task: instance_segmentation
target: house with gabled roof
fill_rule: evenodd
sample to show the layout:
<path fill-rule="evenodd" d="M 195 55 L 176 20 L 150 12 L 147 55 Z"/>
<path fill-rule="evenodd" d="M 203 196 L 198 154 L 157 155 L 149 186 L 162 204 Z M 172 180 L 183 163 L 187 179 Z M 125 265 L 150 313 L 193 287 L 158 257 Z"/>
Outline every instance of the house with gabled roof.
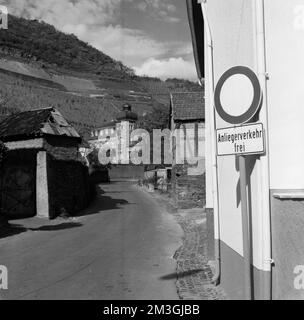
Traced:
<path fill-rule="evenodd" d="M 198 207 L 205 207 L 205 114 L 204 91 L 199 92 L 190 92 L 172 93 L 170 110 L 171 120 L 171 130 L 175 132 L 175 137 L 173 145 L 173 161 L 171 178 L 172 180 L 172 192 L 179 207 L 185 208 Z"/>
<path fill-rule="evenodd" d="M 171 93 L 171 111 L 172 119 L 176 123 L 183 123 L 188 122 L 194 123 L 201 122 L 205 122 L 205 111 L 204 94 L 202 90 L 198 92 L 189 92 Z"/>
<path fill-rule="evenodd" d="M 82 140 L 77 132 L 55 108 L 46 108 L 26 111 L 14 114 L 4 119 L 0 124 L 0 138 L 5 144 L 9 151 L 0 176 L 0 198 L 1 212 L 12 218 L 30 217 L 36 215 L 47 218 L 53 218 L 64 212 L 71 214 L 87 206 L 89 199 L 88 169 L 83 163 L 79 150 Z"/>

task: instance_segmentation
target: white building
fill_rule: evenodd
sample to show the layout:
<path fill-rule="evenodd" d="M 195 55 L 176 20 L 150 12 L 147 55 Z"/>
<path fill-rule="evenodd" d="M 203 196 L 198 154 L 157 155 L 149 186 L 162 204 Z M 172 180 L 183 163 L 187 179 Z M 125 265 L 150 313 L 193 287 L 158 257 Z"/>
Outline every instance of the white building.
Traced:
<path fill-rule="evenodd" d="M 301 272 L 304 268 L 304 238 L 303 234 L 304 216 L 304 142 L 303 109 L 304 93 L 304 0 L 206 0 L 188 0 L 188 6 L 194 35 L 198 72 L 205 77 L 206 99 L 206 127 L 207 208 L 214 210 L 215 259 L 218 263 L 214 280 L 224 288 L 229 298 L 274 299 L 304 299 L 303 282 Z M 250 231 L 252 276 L 248 287 L 244 255 L 239 166 L 237 156 L 216 157 L 215 142 L 215 129 L 231 127 L 231 124 L 223 120 L 214 110 L 214 88 L 223 74 L 230 68 L 236 66 L 247 66 L 258 76 L 263 96 L 257 117 L 251 121 L 262 123 L 265 129 L 266 141 L 266 151 L 264 155 L 246 157 L 247 176 L 248 208 L 251 220 Z M 241 101 L 252 100 L 252 93 L 241 89 L 232 85 L 226 88 L 224 100 L 232 102 L 236 107 Z M 202 64 L 201 56 L 205 57 L 205 65 Z M 238 115 L 239 110 L 228 110 Z M 235 78 L 235 84 L 242 82 Z"/>
<path fill-rule="evenodd" d="M 128 104 L 123 104 L 122 111 L 118 113 L 115 120 L 104 124 L 91 132 L 91 138 L 89 142 L 93 148 L 100 149 L 104 145 L 110 141 L 114 148 L 119 154 L 112 159 L 113 163 L 117 163 L 119 161 L 123 163 L 125 162 L 129 163 L 129 153 L 124 152 L 124 150 L 128 150 L 130 146 L 130 136 L 132 131 L 136 129 L 136 124 L 138 120 L 138 115 L 132 111 L 132 107 Z"/>

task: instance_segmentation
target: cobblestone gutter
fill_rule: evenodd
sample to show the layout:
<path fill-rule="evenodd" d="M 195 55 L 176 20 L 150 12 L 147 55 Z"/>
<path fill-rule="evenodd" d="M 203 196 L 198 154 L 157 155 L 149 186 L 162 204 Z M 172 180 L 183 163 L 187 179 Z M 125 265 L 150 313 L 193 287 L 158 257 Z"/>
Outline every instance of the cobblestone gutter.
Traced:
<path fill-rule="evenodd" d="M 174 215 L 184 231 L 183 245 L 177 251 L 174 256 L 177 262 L 177 282 L 176 282 L 178 293 L 181 299 L 186 300 L 225 300 L 225 293 L 211 283 L 212 276 L 213 276 L 211 267 L 207 262 L 207 245 L 206 214 L 200 209 L 189 209 L 187 210 L 178 210 Z"/>
<path fill-rule="evenodd" d="M 211 283 L 212 277 L 213 276 L 211 267 L 207 262 L 207 237 L 206 214 L 202 208 L 186 209 L 176 209 L 173 204 L 173 202 L 166 194 L 152 193 L 150 194 L 159 201 L 166 209 L 171 214 L 172 214 L 180 225 L 184 232 L 183 244 L 175 253 L 174 258 L 177 262 L 177 268 L 176 272 L 177 276 L 176 284 L 179 297 L 183 300 L 225 300 L 226 298 L 225 294 L 222 290 Z"/>

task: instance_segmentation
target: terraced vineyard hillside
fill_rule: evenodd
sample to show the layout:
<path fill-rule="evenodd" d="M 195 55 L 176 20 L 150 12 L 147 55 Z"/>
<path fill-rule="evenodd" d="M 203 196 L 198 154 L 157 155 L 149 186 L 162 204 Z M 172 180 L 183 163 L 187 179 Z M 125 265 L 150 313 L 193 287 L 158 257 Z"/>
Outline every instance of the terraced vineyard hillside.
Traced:
<path fill-rule="evenodd" d="M 190 81 L 179 79 L 167 79 L 166 81 L 162 81 L 159 79 L 150 78 L 144 77 L 146 78 L 139 78 L 139 86 L 150 93 L 153 98 L 160 103 L 166 105 L 170 105 L 170 93 L 183 92 L 195 92 L 203 90 L 198 84 Z"/>
<path fill-rule="evenodd" d="M 80 133 L 86 136 L 92 129 L 102 125 L 102 123 L 110 121 L 114 119 L 116 115 L 121 109 L 121 105 L 127 102 L 131 104 L 136 112 L 141 115 L 152 111 L 154 106 L 158 104 L 145 96 L 131 96 L 118 95 L 114 96 L 109 94 L 101 98 L 97 97 L 93 98 L 88 96 L 59 90 L 58 88 L 47 87 L 41 85 L 36 82 L 28 80 L 0 72 L 0 114 L 5 115 L 19 111 L 28 110 L 45 107 L 56 107 L 75 127 Z"/>
<path fill-rule="evenodd" d="M 160 108 L 169 112 L 170 92 L 193 91 L 202 90 L 197 84 L 187 81 L 175 79 L 164 81 L 152 78 L 135 76 L 131 69 L 71 35 L 60 32 L 50 25 L 42 22 L 9 16 L 10 26 L 9 30 L 0 30 L 0 119 L 9 114 L 20 111 L 45 107 L 56 107 L 75 127 L 82 134 L 87 137 L 91 130 L 115 118 L 124 103 L 130 103 L 135 111 L 141 116 L 154 112 Z"/>

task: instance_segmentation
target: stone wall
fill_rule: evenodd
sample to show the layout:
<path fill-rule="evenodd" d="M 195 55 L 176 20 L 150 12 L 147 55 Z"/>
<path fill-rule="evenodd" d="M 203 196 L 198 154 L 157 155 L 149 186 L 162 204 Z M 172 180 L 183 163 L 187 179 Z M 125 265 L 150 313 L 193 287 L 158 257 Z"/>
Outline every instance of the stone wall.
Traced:
<path fill-rule="evenodd" d="M 55 218 L 57 215 L 68 213 L 66 214 L 72 215 L 88 206 L 91 197 L 90 190 L 89 176 L 87 167 L 81 163 L 76 161 L 59 161 L 49 157 L 48 160 L 48 184 L 49 192 L 50 214 L 51 218 Z"/>
<path fill-rule="evenodd" d="M 88 206 L 90 200 L 94 195 L 94 191 L 89 182 L 89 176 L 88 169 L 80 160 L 78 149 L 79 139 L 67 137 L 59 137 L 55 136 L 44 139 L 35 139 L 23 141 L 9 142 L 7 143 L 10 150 L 7 158 L 4 164 L 4 169 L 0 174 L 0 203 L 4 210 L 10 217 L 15 218 L 28 217 L 36 215 L 53 218 L 63 213 L 67 213 L 71 215 Z M 45 173 L 41 178 L 37 173 L 39 168 L 37 166 L 37 153 L 43 153 L 44 151 L 48 153 L 45 163 Z M 44 197 L 46 202 L 39 207 L 40 202 L 39 193 Z M 40 187 L 45 185 L 45 189 Z"/>
<path fill-rule="evenodd" d="M 185 164 L 186 165 L 174 165 L 172 172 L 172 194 L 179 208 L 185 209 L 199 207 L 203 208 L 205 206 L 206 202 L 205 173 L 198 175 L 189 175 L 188 170 L 190 166 Z"/>
<path fill-rule="evenodd" d="M 79 142 L 78 139 L 73 138 L 69 137 L 60 137 L 54 136 L 56 137 L 48 137 L 44 141 L 43 147 L 51 156 L 57 160 L 68 161 L 77 161 L 81 159 L 81 155 L 78 151 L 79 146 Z"/>
<path fill-rule="evenodd" d="M 122 180 L 127 179 L 138 180 L 143 179 L 144 175 L 144 166 L 142 165 L 112 165 L 109 171 L 110 181 L 115 180 Z"/>
<path fill-rule="evenodd" d="M 36 216 L 36 156 L 37 152 L 33 150 L 15 150 L 9 152 L 6 158 L 2 169 L 0 173 L 0 214 L 6 214 L 9 219 L 15 219 Z"/>

